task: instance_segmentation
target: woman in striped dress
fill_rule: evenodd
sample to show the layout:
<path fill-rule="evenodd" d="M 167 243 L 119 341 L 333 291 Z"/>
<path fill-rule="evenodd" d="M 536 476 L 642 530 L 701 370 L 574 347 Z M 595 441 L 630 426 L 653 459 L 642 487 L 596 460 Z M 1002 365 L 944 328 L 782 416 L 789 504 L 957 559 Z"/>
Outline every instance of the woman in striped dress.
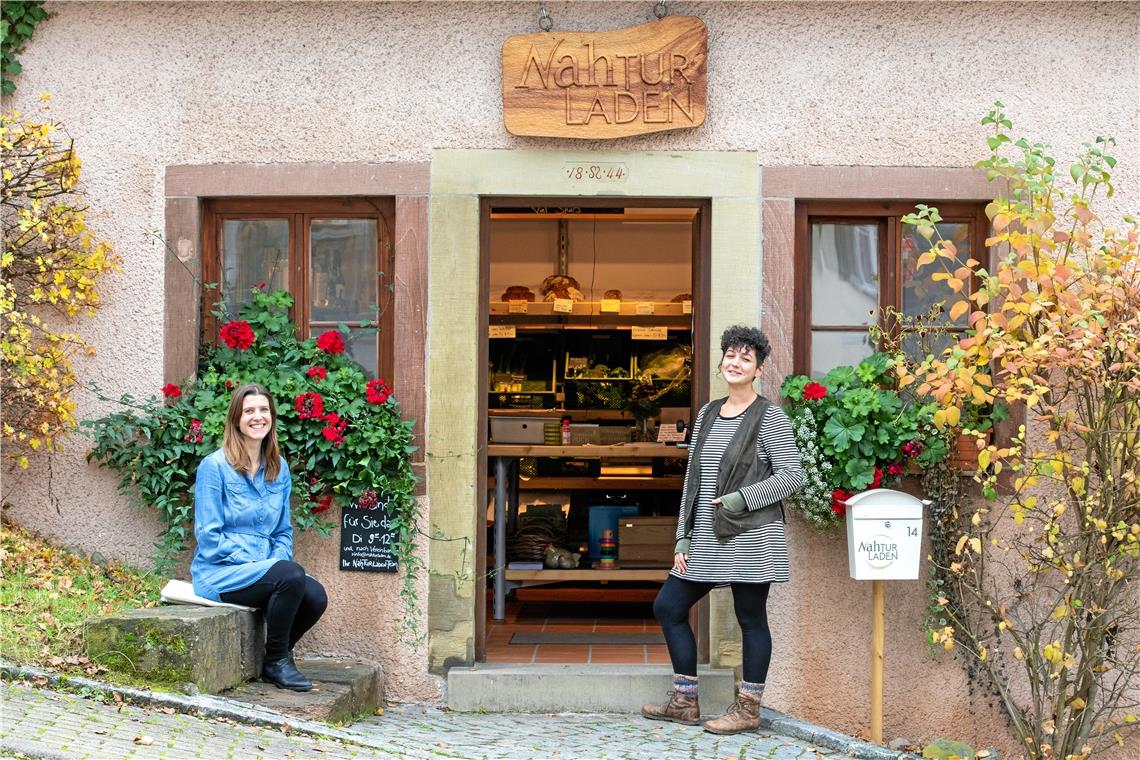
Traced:
<path fill-rule="evenodd" d="M 767 337 L 755 328 L 736 326 L 728 328 L 721 337 L 722 359 L 718 370 L 728 384 L 728 396 L 702 406 L 693 425 L 678 525 L 674 565 L 654 604 L 654 612 L 662 627 L 674 669 L 673 690 L 665 704 L 643 706 L 644 717 L 695 725 L 700 722 L 695 638 L 687 620 L 692 606 L 717 586 L 730 585 L 743 642 L 743 676 L 736 701 L 724 716 L 703 723 L 705 730 L 723 735 L 756 729 L 772 648 L 766 605 L 770 584 L 789 580 L 789 564 L 781 502 L 801 487 L 803 472 L 789 420 L 781 408 L 758 395 L 753 386 L 771 349 Z"/>

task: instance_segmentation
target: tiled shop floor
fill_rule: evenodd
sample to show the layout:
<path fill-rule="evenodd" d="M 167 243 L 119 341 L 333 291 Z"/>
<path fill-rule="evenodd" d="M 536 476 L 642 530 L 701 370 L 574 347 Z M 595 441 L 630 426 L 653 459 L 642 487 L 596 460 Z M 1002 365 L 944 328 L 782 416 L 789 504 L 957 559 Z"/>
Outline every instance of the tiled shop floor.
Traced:
<path fill-rule="evenodd" d="M 661 664 L 669 662 L 665 644 L 599 644 L 555 643 L 533 644 L 510 643 L 514 634 L 530 632 L 559 633 L 654 633 L 660 630 L 648 605 L 626 605 L 619 609 L 604 605 L 592 605 L 520 604 L 512 601 L 507 607 L 505 621 L 493 621 L 489 609 L 487 619 L 486 661 L 492 663 L 558 663 Z"/>

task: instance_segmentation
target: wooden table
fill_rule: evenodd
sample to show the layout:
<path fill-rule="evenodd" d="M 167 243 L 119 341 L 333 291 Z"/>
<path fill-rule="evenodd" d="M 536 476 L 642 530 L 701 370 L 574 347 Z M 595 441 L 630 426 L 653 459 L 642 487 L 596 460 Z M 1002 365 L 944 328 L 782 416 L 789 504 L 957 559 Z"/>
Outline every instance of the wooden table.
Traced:
<path fill-rule="evenodd" d="M 518 460 L 523 457 L 592 458 L 623 460 L 683 459 L 688 457 L 688 449 L 654 443 L 630 443 L 611 445 L 566 445 L 552 446 L 537 444 L 488 444 L 487 455 L 493 459 L 495 471 L 494 490 L 495 558 L 493 578 L 494 590 L 494 602 L 493 619 L 500 620 L 505 619 L 505 604 L 507 581 L 507 569 L 506 547 L 508 500 L 512 524 L 517 522 L 519 481 L 518 474 Z M 594 479 L 600 484 L 606 484 L 606 479 Z"/>

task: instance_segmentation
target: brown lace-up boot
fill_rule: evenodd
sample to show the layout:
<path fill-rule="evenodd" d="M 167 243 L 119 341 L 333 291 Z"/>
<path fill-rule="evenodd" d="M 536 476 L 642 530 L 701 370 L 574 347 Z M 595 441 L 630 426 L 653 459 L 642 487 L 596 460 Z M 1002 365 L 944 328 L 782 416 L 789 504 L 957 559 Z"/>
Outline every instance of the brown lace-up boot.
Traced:
<path fill-rule="evenodd" d="M 709 732 L 722 735 L 735 734 L 747 731 L 756 730 L 759 726 L 759 718 L 761 703 L 759 696 L 742 692 L 738 695 L 736 700 L 724 716 L 704 722 L 703 729 Z"/>
<path fill-rule="evenodd" d="M 688 725 L 698 725 L 700 721 L 700 710 L 697 694 L 689 695 L 671 691 L 668 699 L 665 703 L 658 705 L 648 704 L 643 707 L 641 712 L 643 716 L 651 719 L 667 721 Z"/>

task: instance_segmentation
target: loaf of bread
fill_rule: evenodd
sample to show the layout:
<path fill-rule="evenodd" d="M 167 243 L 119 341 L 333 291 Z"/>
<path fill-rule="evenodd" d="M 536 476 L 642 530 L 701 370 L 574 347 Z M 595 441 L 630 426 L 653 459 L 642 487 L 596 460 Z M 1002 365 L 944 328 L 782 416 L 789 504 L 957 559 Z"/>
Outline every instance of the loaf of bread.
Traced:
<path fill-rule="evenodd" d="M 552 301 L 556 299 L 570 299 L 576 301 L 584 301 L 584 296 L 581 292 L 579 282 L 574 278 L 568 275 L 552 275 L 544 279 L 540 291 L 546 301 Z"/>
<path fill-rule="evenodd" d="M 692 301 L 692 293 L 683 293 L 675 296 L 671 299 L 671 303 L 680 303 L 686 301 Z"/>
<path fill-rule="evenodd" d="M 525 286 L 517 285 L 507 287 L 501 297 L 501 301 L 523 301 L 534 302 L 536 299 L 535 293 Z"/>
<path fill-rule="evenodd" d="M 616 289 L 606 290 L 603 297 L 606 299 L 621 300 L 622 296 L 622 291 Z"/>

